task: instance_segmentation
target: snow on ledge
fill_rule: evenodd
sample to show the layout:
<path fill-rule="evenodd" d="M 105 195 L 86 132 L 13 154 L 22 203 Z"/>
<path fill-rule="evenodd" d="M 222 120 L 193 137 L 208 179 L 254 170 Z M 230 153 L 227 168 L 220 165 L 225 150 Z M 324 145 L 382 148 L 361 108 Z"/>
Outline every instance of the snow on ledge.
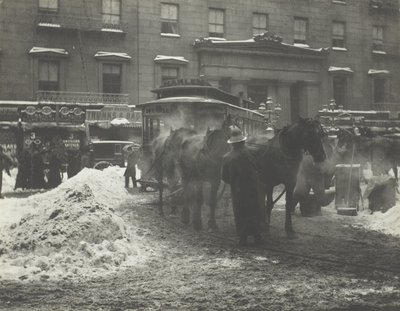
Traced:
<path fill-rule="evenodd" d="M 57 28 L 61 28 L 61 25 L 60 24 L 46 23 L 41 22 L 37 24 L 39 25 L 37 26 L 44 27 Z"/>
<path fill-rule="evenodd" d="M 161 33 L 161 36 L 164 37 L 170 37 L 179 38 L 182 37 L 178 34 L 172 33 Z"/>
<path fill-rule="evenodd" d="M 391 73 L 387 70 L 383 70 L 369 69 L 368 73 L 369 75 L 380 74 L 389 74 Z"/>
<path fill-rule="evenodd" d="M 98 51 L 94 56 L 95 58 L 112 57 L 116 57 L 125 59 L 129 59 L 133 58 L 126 53 L 110 52 Z"/>
<path fill-rule="evenodd" d="M 54 48 L 36 47 L 32 47 L 32 48 L 29 52 L 29 54 L 33 54 L 48 53 L 53 53 L 63 55 L 69 55 L 69 53 L 64 49 L 58 48 Z"/>
<path fill-rule="evenodd" d="M 337 51 L 348 51 L 347 48 L 341 47 L 332 47 L 332 50 Z"/>
<path fill-rule="evenodd" d="M 388 54 L 384 51 L 376 50 L 373 50 L 372 53 L 375 54 Z"/>
<path fill-rule="evenodd" d="M 102 28 L 101 31 L 104 32 L 110 32 L 123 33 L 124 31 L 120 29 L 106 28 Z"/>
<path fill-rule="evenodd" d="M 205 40 L 218 41 L 227 41 L 227 40 L 226 38 L 216 37 L 208 37 L 204 38 Z"/>
<path fill-rule="evenodd" d="M 354 71 L 349 67 L 340 67 L 330 66 L 328 70 L 328 72 L 343 72 L 354 73 Z"/>
<path fill-rule="evenodd" d="M 182 63 L 189 63 L 189 61 L 182 56 L 172 56 L 162 55 L 158 55 L 154 58 L 154 62 L 163 62 L 174 61 Z"/>
<path fill-rule="evenodd" d="M 293 46 L 304 48 L 309 48 L 311 47 L 307 44 L 299 43 L 294 43 Z"/>

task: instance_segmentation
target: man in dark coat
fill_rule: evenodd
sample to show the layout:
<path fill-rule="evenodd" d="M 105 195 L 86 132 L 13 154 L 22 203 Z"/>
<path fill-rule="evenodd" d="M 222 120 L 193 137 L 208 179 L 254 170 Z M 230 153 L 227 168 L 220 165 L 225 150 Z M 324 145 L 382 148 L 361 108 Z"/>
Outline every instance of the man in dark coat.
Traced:
<path fill-rule="evenodd" d="M 5 170 L 9 176 L 10 174 L 9 168 L 11 167 L 11 166 L 13 162 L 10 156 L 5 153 L 2 146 L 0 146 L 0 198 L 4 198 L 3 197 L 1 193 L 2 187 L 3 174 L 3 170 Z"/>
<path fill-rule="evenodd" d="M 230 185 L 232 202 L 236 227 L 240 239 L 239 244 L 246 245 L 248 236 L 253 235 L 256 244 L 261 243 L 260 228 L 260 218 L 261 218 L 259 205 L 258 184 L 257 171 L 255 167 L 250 154 L 245 144 L 246 138 L 239 129 L 233 128 L 231 136 L 227 143 L 232 144 L 232 150 L 224 156 L 222 170 L 222 180 L 226 183 Z"/>
<path fill-rule="evenodd" d="M 129 180 L 131 177 L 133 185 L 133 189 L 137 187 L 136 180 L 136 165 L 138 160 L 137 153 L 131 148 L 133 147 L 128 147 L 127 150 L 128 153 L 127 158 L 127 166 L 124 174 L 125 178 L 125 188 L 129 188 Z"/>

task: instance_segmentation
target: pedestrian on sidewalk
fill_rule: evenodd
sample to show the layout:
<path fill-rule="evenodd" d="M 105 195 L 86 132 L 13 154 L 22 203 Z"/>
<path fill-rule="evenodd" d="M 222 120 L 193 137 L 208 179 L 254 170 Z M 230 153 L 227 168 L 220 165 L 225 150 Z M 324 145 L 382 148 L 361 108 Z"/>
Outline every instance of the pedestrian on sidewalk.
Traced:
<path fill-rule="evenodd" d="M 127 150 L 128 154 L 127 155 L 127 166 L 124 174 L 125 178 L 125 188 L 129 188 L 129 180 L 132 179 L 133 187 L 134 188 L 138 187 L 137 186 L 136 181 L 136 165 L 138 161 L 138 159 L 137 152 L 134 151 L 132 147 L 128 147 Z"/>

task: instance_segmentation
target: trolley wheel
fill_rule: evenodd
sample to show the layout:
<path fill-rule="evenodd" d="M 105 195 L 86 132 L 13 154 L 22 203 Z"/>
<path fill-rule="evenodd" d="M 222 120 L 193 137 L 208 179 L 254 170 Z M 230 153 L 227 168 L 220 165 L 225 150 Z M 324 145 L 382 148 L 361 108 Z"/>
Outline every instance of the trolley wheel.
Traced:
<path fill-rule="evenodd" d="M 113 166 L 110 162 L 106 161 L 101 161 L 97 163 L 96 163 L 93 168 L 95 169 L 102 170 L 111 166 Z"/>

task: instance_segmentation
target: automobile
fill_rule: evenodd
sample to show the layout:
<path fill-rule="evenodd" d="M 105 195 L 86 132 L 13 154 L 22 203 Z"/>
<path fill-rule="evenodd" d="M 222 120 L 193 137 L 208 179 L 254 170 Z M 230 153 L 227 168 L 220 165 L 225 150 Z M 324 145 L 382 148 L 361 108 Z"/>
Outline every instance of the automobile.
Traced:
<path fill-rule="evenodd" d="M 110 166 L 115 166 L 126 167 L 126 160 L 127 148 L 130 147 L 136 151 L 140 149 L 140 145 L 131 141 L 109 140 L 93 141 L 90 144 L 91 147 L 94 166 L 93 167 L 97 169 L 103 169 Z"/>

